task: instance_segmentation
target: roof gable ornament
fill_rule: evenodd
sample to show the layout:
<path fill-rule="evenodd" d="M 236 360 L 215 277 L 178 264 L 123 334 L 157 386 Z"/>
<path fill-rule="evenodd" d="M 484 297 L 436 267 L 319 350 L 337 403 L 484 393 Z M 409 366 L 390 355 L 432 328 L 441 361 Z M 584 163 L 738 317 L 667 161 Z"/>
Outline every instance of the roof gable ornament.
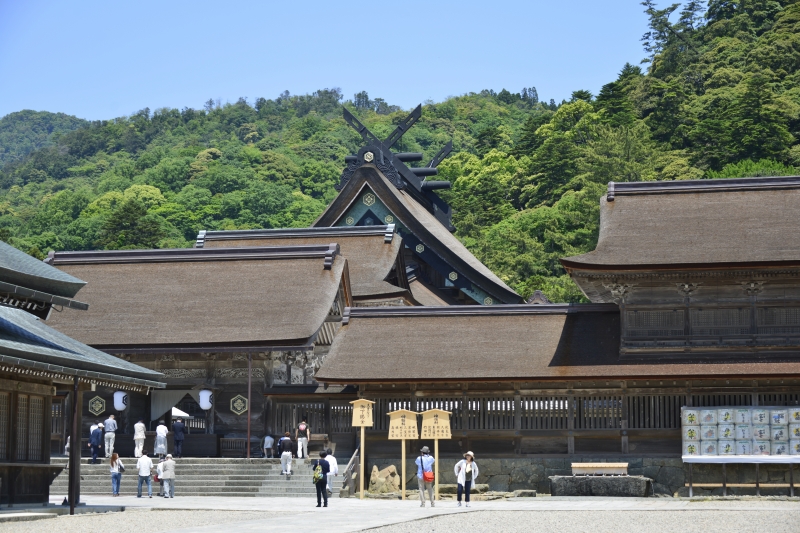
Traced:
<path fill-rule="evenodd" d="M 546 304 L 552 304 L 553 302 L 540 290 L 535 290 L 531 296 L 524 302 L 527 304 L 539 305 Z"/>

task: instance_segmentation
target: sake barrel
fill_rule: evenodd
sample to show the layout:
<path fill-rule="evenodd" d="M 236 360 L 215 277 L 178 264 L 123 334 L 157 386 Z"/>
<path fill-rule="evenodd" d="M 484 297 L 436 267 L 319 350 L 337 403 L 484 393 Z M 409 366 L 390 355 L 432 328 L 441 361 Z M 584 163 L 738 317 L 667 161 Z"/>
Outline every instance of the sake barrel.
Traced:
<path fill-rule="evenodd" d="M 731 423 L 725 424 L 720 423 L 717 427 L 718 439 L 736 439 L 735 425 Z"/>
<path fill-rule="evenodd" d="M 800 424 L 800 409 L 796 408 L 790 408 L 789 411 L 789 419 L 790 424 L 793 423 Z"/>
<path fill-rule="evenodd" d="M 752 455 L 770 455 L 771 445 L 771 441 L 767 440 L 753 440 Z"/>
<path fill-rule="evenodd" d="M 789 438 L 789 432 L 787 426 L 778 425 L 778 426 L 772 425 L 770 431 L 770 440 L 775 441 L 787 441 Z"/>
<path fill-rule="evenodd" d="M 789 414 L 787 409 L 781 409 L 777 410 L 770 410 L 770 425 L 787 425 L 789 422 Z"/>
<path fill-rule="evenodd" d="M 752 438 L 758 440 L 769 440 L 770 432 L 770 426 L 765 424 L 753 424 L 751 427 Z"/>
<path fill-rule="evenodd" d="M 751 424 L 769 424 L 769 411 L 765 409 L 751 409 Z"/>
<path fill-rule="evenodd" d="M 736 455 L 736 447 L 735 440 L 731 439 L 720 439 L 718 442 L 718 455 Z"/>
<path fill-rule="evenodd" d="M 771 448 L 771 455 L 789 455 L 789 441 L 772 441 Z"/>
<path fill-rule="evenodd" d="M 717 410 L 717 423 L 720 424 L 735 423 L 735 411 L 730 408 L 721 408 Z"/>
<path fill-rule="evenodd" d="M 701 440 L 718 440 L 718 430 L 717 432 L 718 426 L 716 425 L 704 425 L 700 426 L 700 430 Z"/>
<path fill-rule="evenodd" d="M 789 428 L 790 439 L 800 439 L 800 423 L 794 424 L 796 423 L 791 423 L 793 424 L 789 424 L 788 428 Z"/>
<path fill-rule="evenodd" d="M 789 451 L 790 455 L 800 455 L 800 439 L 793 439 L 789 441 Z"/>
<path fill-rule="evenodd" d="M 706 441 L 701 441 L 700 446 L 701 451 L 701 455 L 718 455 L 718 444 L 716 440 L 710 440 Z"/>
<path fill-rule="evenodd" d="M 684 408 L 682 411 L 682 426 L 700 426 L 700 410 L 688 409 Z"/>
<path fill-rule="evenodd" d="M 701 410 L 700 413 L 701 417 L 700 420 L 700 425 L 710 425 L 718 423 L 717 418 L 717 412 L 716 408 L 711 410 Z"/>
<path fill-rule="evenodd" d="M 700 441 L 700 428 L 696 426 L 686 426 L 682 428 L 683 441 Z"/>
<path fill-rule="evenodd" d="M 752 455 L 752 440 L 748 439 L 749 440 L 735 440 L 736 446 L 736 455 Z"/>
<path fill-rule="evenodd" d="M 735 424 L 736 440 L 752 439 L 751 426 L 748 424 Z"/>
<path fill-rule="evenodd" d="M 700 455 L 700 447 L 701 443 L 698 441 L 684 441 L 683 444 L 682 455 Z"/>
<path fill-rule="evenodd" d="M 735 424 L 751 424 L 751 410 L 748 408 L 739 408 L 735 410 Z"/>

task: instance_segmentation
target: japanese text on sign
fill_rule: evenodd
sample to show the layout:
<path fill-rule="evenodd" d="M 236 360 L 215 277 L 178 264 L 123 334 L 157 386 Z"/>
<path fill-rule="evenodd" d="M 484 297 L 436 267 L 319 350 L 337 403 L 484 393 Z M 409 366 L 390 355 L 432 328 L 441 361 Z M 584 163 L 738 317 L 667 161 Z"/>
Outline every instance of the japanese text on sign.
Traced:
<path fill-rule="evenodd" d="M 417 419 L 417 413 L 405 410 L 401 410 L 389 413 L 390 418 L 389 431 L 389 440 L 395 440 L 409 439 L 414 440 L 418 438 Z"/>
<path fill-rule="evenodd" d="M 352 425 L 355 427 L 373 427 L 373 402 L 361 399 L 351 402 L 353 405 L 353 416 Z"/>
<path fill-rule="evenodd" d="M 452 438 L 450 424 L 450 413 L 448 412 L 436 409 L 427 411 L 423 413 L 422 430 L 422 439 L 448 439 Z"/>

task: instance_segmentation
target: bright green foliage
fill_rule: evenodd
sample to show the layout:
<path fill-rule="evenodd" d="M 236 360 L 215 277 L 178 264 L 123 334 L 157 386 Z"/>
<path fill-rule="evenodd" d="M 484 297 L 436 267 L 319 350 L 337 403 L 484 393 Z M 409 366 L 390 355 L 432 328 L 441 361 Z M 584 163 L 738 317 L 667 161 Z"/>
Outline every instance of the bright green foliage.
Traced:
<path fill-rule="evenodd" d="M 647 0 L 642 2 L 651 24 L 643 39 L 647 70 L 628 64 L 594 97 L 588 90 L 575 90 L 568 102 L 541 102 L 534 86 L 518 92 L 487 90 L 424 105 L 421 119 L 394 147 L 397 151 L 422 152 L 427 161 L 452 138 L 456 153 L 440 165 L 440 178 L 452 181 L 452 189 L 440 193 L 453 207 L 456 234 L 470 250 L 524 297 L 541 288 L 553 301 L 580 301 L 585 298 L 560 265 L 559 258 L 593 250 L 599 232 L 599 201 L 609 181 L 620 182 L 798 174 L 800 165 L 800 2 L 794 0 L 716 0 L 659 6 Z M 0 238 L 39 258 L 49 249 L 74 249 L 190 246 L 199 229 L 308 227 L 334 197 L 345 156 L 357 150 L 363 141 L 341 118 L 342 103 L 376 134 L 387 136 L 407 113 L 362 91 L 346 102 L 338 89 L 323 89 L 308 95 L 283 94 L 272 100 L 257 98 L 252 106 L 243 97 L 231 105 L 209 100 L 203 110 L 145 109 L 129 117 L 85 124 L 79 129 L 60 115 L 19 113 L 0 119 L 0 202 Z M 63 120 L 49 130 L 39 125 L 59 122 Z"/>
<path fill-rule="evenodd" d="M 87 126 L 90 122 L 62 113 L 38 112 L 30 110 L 25 110 L 18 112 L 12 113 L 0 118 L 0 169 L 7 163 L 20 160 L 34 150 L 52 145 L 59 135 Z"/>

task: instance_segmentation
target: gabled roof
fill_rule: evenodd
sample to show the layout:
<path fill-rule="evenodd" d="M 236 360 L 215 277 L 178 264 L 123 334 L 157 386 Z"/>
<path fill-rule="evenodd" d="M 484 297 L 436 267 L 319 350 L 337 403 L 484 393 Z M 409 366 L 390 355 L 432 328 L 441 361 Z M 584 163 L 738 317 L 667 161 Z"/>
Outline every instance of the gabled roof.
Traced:
<path fill-rule="evenodd" d="M 26 372 L 74 376 L 111 382 L 158 388 L 162 388 L 166 385 L 159 381 L 164 375 L 99 351 L 79 342 L 46 325 L 36 317 L 22 310 L 8 307 L 0 306 L 0 364 L 21 368 Z"/>
<path fill-rule="evenodd" d="M 289 229 L 214 231 L 201 231 L 197 237 L 196 248 L 207 248 L 257 246 L 325 245 L 336 242 L 340 248 L 341 255 L 347 259 L 353 298 L 370 298 L 400 296 L 410 296 L 407 286 L 398 286 L 385 281 L 392 273 L 393 269 L 401 268 L 402 239 L 395 233 L 395 225 L 377 226 L 294 228 Z M 399 275 L 401 282 L 405 282 L 405 275 Z"/>
<path fill-rule="evenodd" d="M 0 241 L 0 280 L 8 284 L 25 288 L 30 290 L 68 298 L 72 298 L 84 286 L 86 282 L 69 275 L 11 246 L 4 242 Z"/>
<path fill-rule="evenodd" d="M 352 177 L 347 181 L 339 194 L 315 222 L 313 227 L 328 227 L 346 224 L 345 217 L 348 210 L 368 190 L 374 193 L 389 210 L 399 226 L 399 231 L 407 245 L 416 246 L 417 242 L 449 266 L 456 275 L 454 285 L 475 285 L 493 297 L 497 302 L 512 303 L 521 303 L 523 299 L 480 261 L 446 228 L 439 222 L 433 214 L 423 207 L 404 190 L 399 189 L 389 181 L 375 165 L 365 164 L 356 170 Z"/>
<path fill-rule="evenodd" d="M 766 177 L 733 179 L 627 183 L 610 183 L 607 196 L 601 199 L 600 236 L 595 250 L 586 254 L 562 259 L 563 266 L 572 270 L 633 270 L 673 268 L 717 268 L 731 266 L 780 266 L 800 263 L 800 181 L 800 177 Z"/>
<path fill-rule="evenodd" d="M 340 256 L 337 244 L 321 246 L 297 246 L 89 252 L 56 252 L 53 257 L 53 264 L 71 275 L 79 275 L 88 281 L 83 294 L 91 306 L 88 312 L 77 313 L 67 310 L 50 318 L 53 326 L 83 342 L 109 352 L 176 352 L 265 350 L 286 347 L 294 349 L 312 344 L 342 289 L 346 306 L 350 303 L 346 260 Z"/>
<path fill-rule="evenodd" d="M 610 379 L 629 379 L 659 376 L 674 378 L 703 378 L 712 373 L 717 377 L 734 376 L 738 377 L 800 375 L 800 362 L 719 362 L 635 364 L 619 361 L 619 308 L 612 304 L 542 304 L 537 305 L 376 308 L 352 308 L 345 317 L 346 325 L 340 330 L 315 378 L 321 382 L 348 383 L 375 382 L 466 381 L 557 381 L 605 378 Z"/>

